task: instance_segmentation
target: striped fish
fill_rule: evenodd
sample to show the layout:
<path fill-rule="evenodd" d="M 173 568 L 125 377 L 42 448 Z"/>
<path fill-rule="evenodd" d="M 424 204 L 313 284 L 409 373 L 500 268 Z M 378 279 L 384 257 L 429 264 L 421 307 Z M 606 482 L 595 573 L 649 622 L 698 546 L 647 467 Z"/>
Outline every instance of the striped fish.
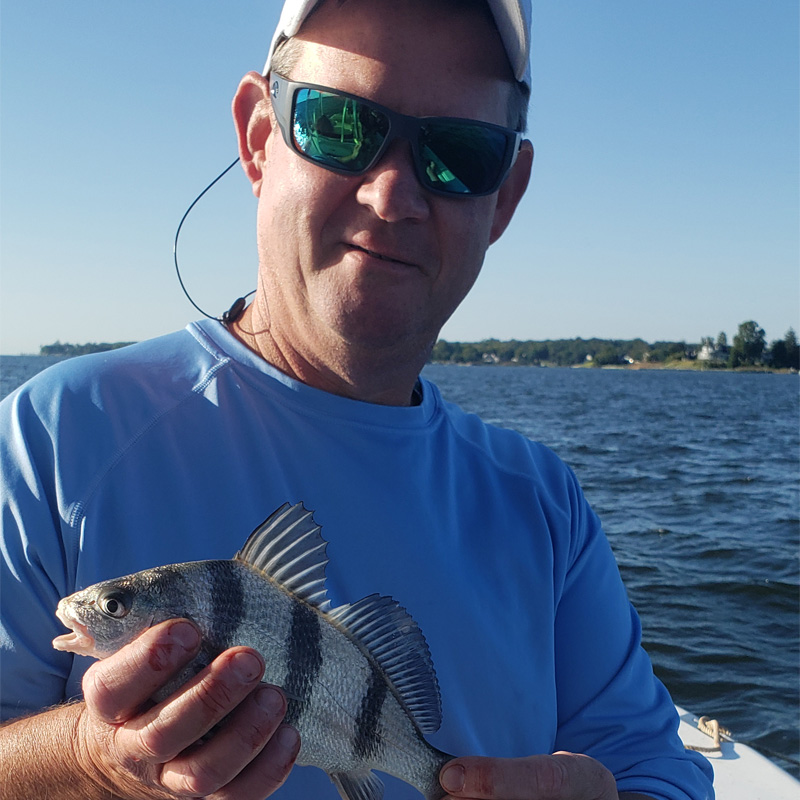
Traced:
<path fill-rule="evenodd" d="M 353 604 L 332 609 L 325 590 L 326 543 L 311 513 L 301 505 L 284 505 L 259 526 L 232 560 L 199 561 L 155 568 L 94 585 L 59 601 L 57 616 L 72 632 L 55 638 L 54 648 L 99 658 L 111 655 L 149 627 L 167 619 L 183 617 L 193 620 L 202 632 L 203 642 L 197 658 L 154 699 L 164 699 L 228 647 L 241 644 L 258 650 L 266 663 L 264 681 L 282 687 L 288 702 L 286 721 L 300 732 L 302 746 L 296 763 L 323 768 L 345 800 L 381 800 L 384 785 L 372 770 L 386 772 L 414 786 L 429 800 L 445 796 L 437 779 L 441 768 L 451 757 L 428 744 L 422 735 L 437 730 L 442 719 L 439 690 L 427 644 L 416 622 L 393 599 L 373 594 Z"/>

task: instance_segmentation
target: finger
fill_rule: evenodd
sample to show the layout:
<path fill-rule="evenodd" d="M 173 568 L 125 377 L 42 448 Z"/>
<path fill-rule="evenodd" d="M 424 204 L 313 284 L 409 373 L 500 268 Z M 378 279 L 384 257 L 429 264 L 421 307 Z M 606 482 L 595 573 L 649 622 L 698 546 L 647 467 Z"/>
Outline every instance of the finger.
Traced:
<path fill-rule="evenodd" d="M 248 766 L 264 748 L 278 729 L 286 710 L 286 702 L 282 693 L 274 687 L 264 686 L 255 690 L 237 707 L 208 741 L 183 753 L 165 765 L 162 774 L 162 782 L 165 787 L 181 795 L 207 796 L 226 786 Z M 289 728 L 289 733 L 294 735 L 292 741 L 297 738 L 293 730 Z"/>
<path fill-rule="evenodd" d="M 200 644 L 200 635 L 196 627 L 186 620 L 169 620 L 146 631 L 134 641 L 107 658 L 97 662 L 90 667 L 83 679 L 84 698 L 91 714 L 110 724 L 117 724 L 133 717 L 148 699 L 196 655 Z"/>
<path fill-rule="evenodd" d="M 478 757 L 460 758 L 448 763 L 443 769 L 439 779 L 443 787 L 452 797 L 482 800 L 617 800 L 616 782 L 610 772 L 598 762 L 588 756 L 568 753 L 558 753 L 553 755 L 538 755 L 525 758 L 505 759 Z"/>
<path fill-rule="evenodd" d="M 226 650 L 207 667 L 169 698 L 117 730 L 116 743 L 127 753 L 143 761 L 164 764 L 200 739 L 235 708 L 258 685 L 264 669 L 263 661 L 255 650 L 239 647 Z"/>
<path fill-rule="evenodd" d="M 294 764 L 300 749 L 300 738 L 296 730 L 283 724 L 270 739 L 265 746 L 244 769 L 229 782 L 218 790 L 206 796 L 208 800 L 259 800 L 274 793 L 286 780 Z"/>
<path fill-rule="evenodd" d="M 300 737 L 295 729 L 285 725 L 280 727 L 262 751 L 246 769 L 233 781 L 221 791 L 213 795 L 213 800 L 260 800 L 276 791 L 286 780 L 297 757 L 300 749 Z"/>

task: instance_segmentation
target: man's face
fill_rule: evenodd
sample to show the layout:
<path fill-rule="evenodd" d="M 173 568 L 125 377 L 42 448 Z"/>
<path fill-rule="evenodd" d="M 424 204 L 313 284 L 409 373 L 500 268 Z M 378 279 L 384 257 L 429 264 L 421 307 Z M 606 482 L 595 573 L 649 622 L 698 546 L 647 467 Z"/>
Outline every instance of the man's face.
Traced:
<path fill-rule="evenodd" d="M 502 193 L 480 198 L 446 198 L 430 193 L 416 180 L 409 143 L 396 140 L 376 165 L 362 176 L 338 175 L 301 158 L 284 143 L 273 117 L 257 190 L 261 296 L 266 302 L 271 335 L 311 364 L 331 364 L 340 352 L 386 352 L 416 360 L 433 344 L 441 327 L 477 279 L 487 246 L 499 236 L 511 215 L 503 211 Z M 424 0 L 349 0 L 345 4 L 327 3 L 309 19 L 299 37 L 300 56 L 288 79 L 317 84 L 365 97 L 407 115 L 468 117 L 506 125 L 509 69 L 499 36 L 480 14 L 456 15 Z"/>

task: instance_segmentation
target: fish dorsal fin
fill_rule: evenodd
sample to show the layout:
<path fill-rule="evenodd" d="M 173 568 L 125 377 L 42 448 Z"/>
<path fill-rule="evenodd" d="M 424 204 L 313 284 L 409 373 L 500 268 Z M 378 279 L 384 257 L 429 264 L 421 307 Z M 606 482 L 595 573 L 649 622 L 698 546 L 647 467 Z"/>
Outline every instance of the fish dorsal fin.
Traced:
<path fill-rule="evenodd" d="M 290 593 L 323 611 L 327 611 L 330 605 L 325 588 L 326 549 L 327 543 L 320 534 L 321 528 L 314 522 L 312 512 L 307 510 L 301 503 L 291 506 L 286 502 L 253 531 L 235 558 L 259 570 Z"/>
<path fill-rule="evenodd" d="M 407 611 L 392 598 L 373 594 L 353 604 L 339 607 L 329 612 L 328 617 L 343 629 L 370 653 L 392 683 L 406 708 L 423 733 L 434 733 L 441 725 L 441 703 L 438 683 L 427 643 L 419 627 Z"/>

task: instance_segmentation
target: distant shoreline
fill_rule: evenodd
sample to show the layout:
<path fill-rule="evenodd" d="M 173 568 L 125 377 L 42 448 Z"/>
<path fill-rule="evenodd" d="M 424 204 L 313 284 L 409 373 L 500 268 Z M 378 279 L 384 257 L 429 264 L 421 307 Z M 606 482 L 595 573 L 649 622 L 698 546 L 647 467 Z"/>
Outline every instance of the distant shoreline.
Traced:
<path fill-rule="evenodd" d="M 746 366 L 733 368 L 725 366 L 707 366 L 703 362 L 689 361 L 688 362 L 646 363 L 638 363 L 627 365 L 605 365 L 596 368 L 607 370 L 650 370 L 720 372 L 741 373 L 798 374 L 798 370 L 789 368 L 777 368 L 766 366 Z M 572 368 L 580 369 L 588 368 L 582 365 L 576 365 Z"/>
<path fill-rule="evenodd" d="M 428 365 L 460 367 L 464 366 L 485 368 L 500 367 L 547 369 L 551 368 L 585 370 L 648 371 L 674 371 L 728 373 L 758 373 L 781 374 L 798 374 L 797 370 L 786 368 L 777 368 L 766 366 L 748 366 L 732 368 L 725 366 L 708 366 L 702 362 L 690 361 L 666 362 L 636 362 L 632 364 L 607 365 L 585 364 L 560 365 L 556 364 L 523 364 L 511 362 L 486 362 L 480 361 L 459 363 L 433 360 L 428 362 Z"/>
<path fill-rule="evenodd" d="M 87 343 L 77 345 L 58 341 L 50 345 L 44 345 L 40 347 L 39 356 L 60 356 L 69 357 L 110 351 L 128 346 L 137 343 L 133 341 L 109 343 Z"/>
<path fill-rule="evenodd" d="M 478 342 L 451 342 L 441 339 L 436 342 L 430 354 L 428 363 L 480 366 L 520 366 L 632 370 L 666 370 L 783 373 L 797 373 L 800 366 L 800 352 L 794 330 L 790 328 L 783 341 L 778 340 L 767 346 L 763 332 L 753 321 L 741 324 L 731 347 L 721 331 L 716 344 L 707 336 L 701 344 L 661 341 L 651 344 L 641 339 L 621 340 L 580 338 L 536 341 L 486 339 Z M 38 354 L 19 354 L 24 357 L 53 357 L 61 359 L 88 354 L 102 353 L 132 345 L 137 342 L 63 343 L 58 340 L 51 344 L 41 346 Z"/>
<path fill-rule="evenodd" d="M 545 364 L 521 364 L 509 362 L 489 363 L 481 361 L 457 363 L 450 361 L 434 361 L 429 361 L 426 365 L 457 367 L 478 367 L 482 368 L 501 367 L 544 369 L 608 370 L 615 371 L 672 371 L 727 373 L 798 374 L 798 370 L 788 368 L 776 368 L 765 366 L 749 366 L 732 368 L 725 366 L 709 366 L 695 361 L 681 362 L 647 362 L 619 365 L 575 364 L 571 365 Z M 0 354 L 0 359 L 37 358 L 51 358 L 65 360 L 79 355 L 55 354 L 46 355 L 26 353 Z"/>
<path fill-rule="evenodd" d="M 709 366 L 702 362 L 692 361 L 652 362 L 636 362 L 632 364 L 598 365 L 589 363 L 568 365 L 548 364 L 523 364 L 511 362 L 491 362 L 479 361 L 458 363 L 450 361 L 431 360 L 426 365 L 457 367 L 478 367 L 482 368 L 501 367 L 547 369 L 603 370 L 630 371 L 672 371 L 732 373 L 798 374 L 798 370 L 765 366 L 748 366 L 732 368 L 725 366 Z M 0 354 L 0 359 L 21 358 L 54 358 L 64 360 L 84 354 L 56 354 L 17 353 L 13 354 Z M 107 352 L 105 349 L 91 352 Z"/>

